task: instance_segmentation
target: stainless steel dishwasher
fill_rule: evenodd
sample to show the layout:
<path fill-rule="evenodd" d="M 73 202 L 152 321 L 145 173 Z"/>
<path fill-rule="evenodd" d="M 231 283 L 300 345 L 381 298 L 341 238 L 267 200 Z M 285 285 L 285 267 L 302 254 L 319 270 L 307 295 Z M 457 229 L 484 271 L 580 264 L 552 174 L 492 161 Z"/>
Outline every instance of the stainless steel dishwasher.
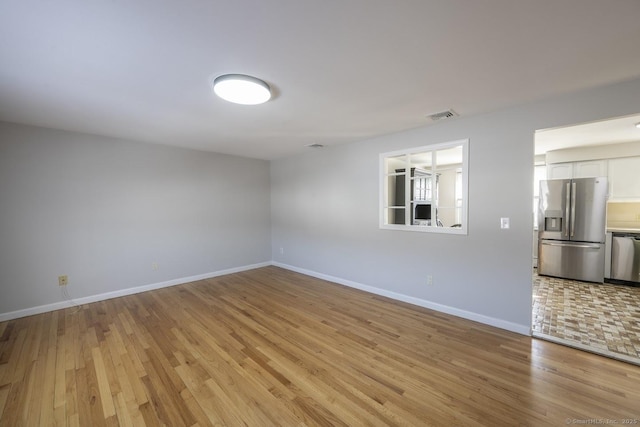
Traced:
<path fill-rule="evenodd" d="M 634 233 L 614 233 L 612 237 L 611 260 L 611 279 L 640 283 L 640 234 Z"/>

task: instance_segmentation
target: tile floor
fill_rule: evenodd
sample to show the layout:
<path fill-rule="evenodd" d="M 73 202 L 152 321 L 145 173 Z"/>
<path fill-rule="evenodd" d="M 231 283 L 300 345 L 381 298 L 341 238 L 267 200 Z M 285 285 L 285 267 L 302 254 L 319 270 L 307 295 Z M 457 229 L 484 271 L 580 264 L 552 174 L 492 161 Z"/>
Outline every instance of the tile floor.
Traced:
<path fill-rule="evenodd" d="M 540 276 L 534 273 L 533 282 L 533 332 L 534 336 L 640 365 L 640 287 L 605 283 L 598 284 Z"/>

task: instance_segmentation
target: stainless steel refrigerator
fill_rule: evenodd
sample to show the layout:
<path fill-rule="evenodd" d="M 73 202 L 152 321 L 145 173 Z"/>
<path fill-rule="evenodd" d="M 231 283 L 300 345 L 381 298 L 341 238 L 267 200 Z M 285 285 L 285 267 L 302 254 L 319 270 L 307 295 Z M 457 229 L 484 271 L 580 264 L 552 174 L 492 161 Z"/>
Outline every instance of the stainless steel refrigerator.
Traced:
<path fill-rule="evenodd" d="M 608 186 L 607 177 L 549 180 L 540 182 L 540 195 L 538 213 L 539 250 L 538 257 L 538 274 L 578 280 L 603 283 L 604 279 L 606 216 L 606 205 Z"/>

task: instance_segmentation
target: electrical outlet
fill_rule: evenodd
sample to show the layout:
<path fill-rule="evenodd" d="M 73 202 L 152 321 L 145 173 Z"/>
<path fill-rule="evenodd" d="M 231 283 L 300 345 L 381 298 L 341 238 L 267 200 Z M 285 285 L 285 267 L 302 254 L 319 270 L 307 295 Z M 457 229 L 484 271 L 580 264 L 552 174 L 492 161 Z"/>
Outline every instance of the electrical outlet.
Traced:
<path fill-rule="evenodd" d="M 157 262 L 152 262 L 152 269 L 154 270 L 158 270 L 159 268 L 159 266 Z"/>
<path fill-rule="evenodd" d="M 62 276 L 58 276 L 58 280 L 59 286 L 66 286 L 68 283 L 68 276 L 66 275 L 60 275 Z"/>
<path fill-rule="evenodd" d="M 427 286 L 433 286 L 433 279 L 432 275 L 428 275 L 427 278 Z"/>

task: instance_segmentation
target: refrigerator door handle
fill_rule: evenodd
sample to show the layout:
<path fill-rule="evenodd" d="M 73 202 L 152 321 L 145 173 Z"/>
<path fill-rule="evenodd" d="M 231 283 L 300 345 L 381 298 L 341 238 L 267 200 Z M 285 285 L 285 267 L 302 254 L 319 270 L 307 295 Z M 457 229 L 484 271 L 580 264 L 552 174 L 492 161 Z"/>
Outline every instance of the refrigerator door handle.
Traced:
<path fill-rule="evenodd" d="M 570 183 L 566 183 L 566 190 L 565 211 L 565 222 L 569 221 L 570 197 Z M 569 225 L 567 222 L 564 227 L 565 234 L 565 238 L 569 236 Z"/>
<path fill-rule="evenodd" d="M 571 237 L 574 237 L 575 231 L 576 203 L 576 183 L 574 182 L 572 183 L 571 200 L 571 218 L 570 222 L 571 230 Z"/>
<path fill-rule="evenodd" d="M 593 249 L 598 249 L 602 246 L 600 245 L 581 244 L 569 243 L 561 243 L 547 242 L 543 242 L 540 244 L 549 246 L 570 247 L 578 248 Z"/>

